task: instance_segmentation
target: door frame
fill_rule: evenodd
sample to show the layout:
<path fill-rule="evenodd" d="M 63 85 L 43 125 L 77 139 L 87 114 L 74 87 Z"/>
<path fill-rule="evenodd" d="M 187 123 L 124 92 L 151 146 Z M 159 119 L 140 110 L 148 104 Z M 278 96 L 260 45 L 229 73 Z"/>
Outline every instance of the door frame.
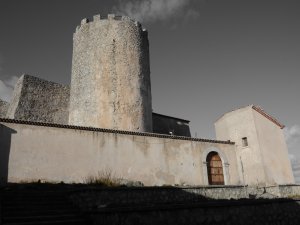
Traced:
<path fill-rule="evenodd" d="M 228 185 L 230 184 L 229 173 L 229 164 L 226 155 L 219 149 L 215 147 L 209 147 L 211 148 L 207 148 L 202 154 L 202 158 L 203 176 L 203 181 L 204 185 L 210 185 L 209 182 L 208 177 L 207 164 L 206 160 L 209 153 L 214 152 L 216 152 L 219 156 L 221 158 L 223 171 L 224 181 L 224 185 Z"/>

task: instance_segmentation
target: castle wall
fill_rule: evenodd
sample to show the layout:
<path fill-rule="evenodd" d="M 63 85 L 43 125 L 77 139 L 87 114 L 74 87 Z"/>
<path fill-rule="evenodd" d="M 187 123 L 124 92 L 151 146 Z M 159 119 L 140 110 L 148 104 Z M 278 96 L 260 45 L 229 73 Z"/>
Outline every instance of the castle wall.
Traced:
<path fill-rule="evenodd" d="M 181 184 L 198 185 L 207 184 L 205 156 L 212 150 L 220 152 L 230 163 L 226 165 L 227 177 L 226 184 L 240 184 L 236 161 L 235 146 L 230 143 L 179 137 L 170 137 L 161 135 L 118 131 L 68 126 L 60 127 L 48 127 L 44 124 L 38 125 L 21 124 L 10 121 L 0 123 L 0 155 L 4 155 L 1 160 L 6 158 L 8 162 L 2 162 L 2 166 L 7 168 L 1 171 L 8 171 L 6 177 L 9 182 L 31 181 L 36 180 L 75 182 L 85 182 L 88 177 L 94 176 L 110 170 L 115 177 L 136 181 L 141 181 L 146 185 Z"/>
<path fill-rule="evenodd" d="M 9 103 L 4 101 L 0 99 L 0 117 L 4 118 L 5 116 L 6 118 L 6 114 L 9 106 Z"/>
<path fill-rule="evenodd" d="M 19 79 L 14 89 L 12 100 L 7 112 L 7 117 L 13 119 L 17 119 L 29 121 L 33 121 L 53 123 L 67 124 L 68 122 L 69 89 L 69 87 L 63 85 L 48 81 L 35 77 L 27 75 L 22 75 Z"/>
<path fill-rule="evenodd" d="M 94 16 L 94 21 L 89 23 L 87 19 L 83 20 L 81 26 L 77 28 L 73 38 L 73 54 L 70 107 L 69 124 L 75 125 L 134 131 L 148 132 L 152 132 L 152 112 L 149 57 L 149 47 L 147 31 L 144 30 L 138 22 L 133 21 L 127 17 L 116 17 L 110 14 L 107 19 L 100 19 L 100 16 Z"/>
<path fill-rule="evenodd" d="M 270 184 L 290 184 L 295 182 L 292 170 L 290 161 L 288 157 L 288 152 L 284 136 L 282 130 L 279 126 L 272 122 L 267 119 L 259 113 L 254 110 L 252 110 L 256 127 L 258 139 L 261 151 L 262 152 L 263 164 L 266 176 L 266 181 Z"/>

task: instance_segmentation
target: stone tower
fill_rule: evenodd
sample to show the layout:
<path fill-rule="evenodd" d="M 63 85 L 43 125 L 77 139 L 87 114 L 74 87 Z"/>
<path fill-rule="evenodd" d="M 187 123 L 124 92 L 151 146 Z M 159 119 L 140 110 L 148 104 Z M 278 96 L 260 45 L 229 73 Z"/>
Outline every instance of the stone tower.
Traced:
<path fill-rule="evenodd" d="M 87 19 L 83 19 L 80 26 L 76 30 L 73 37 L 73 49 L 72 72 L 70 96 L 70 101 L 69 124 L 75 125 L 124 130 L 144 132 L 152 132 L 152 110 L 149 57 L 149 49 L 148 34 L 146 30 L 142 28 L 141 24 L 127 17 L 110 14 L 107 19 L 103 19 L 98 15 L 94 16 L 93 22 L 89 22 Z"/>

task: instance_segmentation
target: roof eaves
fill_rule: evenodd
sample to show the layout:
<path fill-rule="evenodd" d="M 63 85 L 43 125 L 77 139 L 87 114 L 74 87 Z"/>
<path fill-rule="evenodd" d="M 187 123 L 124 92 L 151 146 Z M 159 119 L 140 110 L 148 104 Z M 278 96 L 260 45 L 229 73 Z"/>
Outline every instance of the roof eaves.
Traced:
<path fill-rule="evenodd" d="M 253 105 L 252 108 L 259 113 L 275 124 L 281 128 L 282 130 L 285 126 L 286 125 L 281 124 L 278 120 L 264 111 L 261 107 Z"/>
<path fill-rule="evenodd" d="M 88 127 L 69 125 L 50 123 L 37 122 L 27 121 L 12 119 L 4 118 L 0 118 L 0 122 L 9 123 L 21 124 L 37 126 L 53 127 L 58 128 L 62 128 L 80 130 L 92 131 L 99 132 L 114 133 L 131 135 L 144 136 L 172 139 L 185 140 L 200 142 L 203 142 L 216 143 L 233 145 L 236 143 L 229 141 L 224 141 L 207 139 L 195 138 L 187 137 L 183 136 L 167 135 L 152 133 L 129 131 L 120 130 L 108 129 L 100 128 Z"/>

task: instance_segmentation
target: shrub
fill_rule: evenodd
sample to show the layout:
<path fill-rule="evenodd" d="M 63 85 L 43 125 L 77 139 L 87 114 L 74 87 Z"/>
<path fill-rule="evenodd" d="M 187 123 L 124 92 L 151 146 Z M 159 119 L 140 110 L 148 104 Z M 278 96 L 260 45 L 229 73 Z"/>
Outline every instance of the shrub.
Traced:
<path fill-rule="evenodd" d="M 104 171 L 99 171 L 97 175 L 90 176 L 85 179 L 85 183 L 88 184 L 92 184 L 109 187 L 114 187 L 121 186 L 121 185 L 119 181 L 121 179 L 116 178 L 109 169 Z"/>

